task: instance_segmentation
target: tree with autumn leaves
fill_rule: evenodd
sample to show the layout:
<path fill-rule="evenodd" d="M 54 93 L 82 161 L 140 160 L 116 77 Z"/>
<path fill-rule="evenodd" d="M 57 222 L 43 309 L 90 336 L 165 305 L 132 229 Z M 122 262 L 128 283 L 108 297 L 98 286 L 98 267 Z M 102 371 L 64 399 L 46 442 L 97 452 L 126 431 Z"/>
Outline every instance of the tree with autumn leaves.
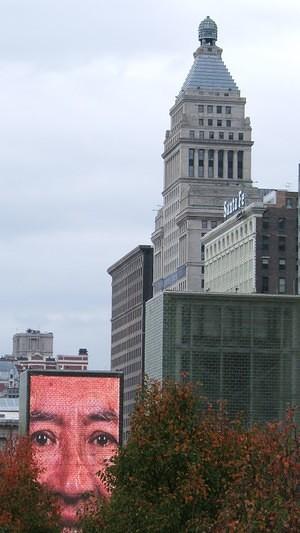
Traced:
<path fill-rule="evenodd" d="M 299 533 L 300 529 L 299 481 L 300 477 L 300 442 L 293 419 L 293 412 L 289 413 L 285 422 L 246 429 L 240 421 L 230 419 L 221 405 L 212 406 L 200 396 L 198 387 L 192 384 L 160 383 L 146 383 L 131 419 L 131 434 L 127 445 L 122 448 L 102 475 L 112 491 L 111 500 L 105 501 L 93 500 L 83 512 L 81 523 L 82 533 L 212 533 L 251 532 Z M 0 452 L 0 533 L 55 533 L 59 531 L 57 510 L 52 496 L 37 483 L 38 473 L 28 441 L 23 439 Z"/>
<path fill-rule="evenodd" d="M 82 523 L 83 533 L 95 533 L 99 531 L 119 533 L 173 533 L 288 532 L 300 532 L 299 482 L 300 478 L 300 444 L 291 412 L 284 423 L 271 424 L 246 430 L 241 422 L 230 420 L 220 404 L 213 407 L 200 397 L 198 388 L 193 384 L 149 383 L 144 389 L 131 420 L 131 435 L 127 444 L 109 466 L 105 475 L 106 481 L 112 488 L 111 502 L 94 502 Z"/>
<path fill-rule="evenodd" d="M 6 448 L 0 451 L 0 533 L 57 533 L 61 530 L 58 526 L 58 513 L 55 502 L 52 496 L 48 493 L 46 489 L 40 486 L 37 481 L 38 472 L 32 453 L 30 441 L 23 437 L 22 439 L 11 441 Z"/>

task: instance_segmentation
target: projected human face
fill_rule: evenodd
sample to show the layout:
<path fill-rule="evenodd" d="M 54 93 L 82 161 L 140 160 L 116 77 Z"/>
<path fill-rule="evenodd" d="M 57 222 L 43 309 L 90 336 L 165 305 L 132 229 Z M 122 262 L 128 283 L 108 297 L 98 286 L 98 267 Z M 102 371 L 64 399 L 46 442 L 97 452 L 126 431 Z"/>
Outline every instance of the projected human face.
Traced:
<path fill-rule="evenodd" d="M 108 461 L 116 452 L 119 441 L 119 379 L 115 377 L 49 376 L 35 375 L 31 377 L 30 396 L 30 420 L 29 431 L 36 458 L 41 471 L 38 481 L 46 486 L 57 496 L 61 511 L 61 525 L 69 528 L 76 524 L 78 510 L 92 494 L 105 498 L 109 497 L 108 489 L 95 473 L 104 469 Z"/>

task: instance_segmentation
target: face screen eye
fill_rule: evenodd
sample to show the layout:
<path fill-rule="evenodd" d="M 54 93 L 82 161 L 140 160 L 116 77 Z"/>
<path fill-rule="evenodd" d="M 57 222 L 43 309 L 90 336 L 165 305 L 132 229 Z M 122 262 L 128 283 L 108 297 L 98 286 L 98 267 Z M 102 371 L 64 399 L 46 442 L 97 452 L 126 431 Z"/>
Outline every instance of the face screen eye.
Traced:
<path fill-rule="evenodd" d="M 95 442 L 97 445 L 105 447 L 106 446 L 110 443 L 111 440 L 107 434 L 100 434 L 95 438 Z"/>
<path fill-rule="evenodd" d="M 39 446 L 45 446 L 49 444 L 51 439 L 50 438 L 48 434 L 42 431 L 40 431 L 35 433 L 31 435 L 32 442 L 33 442 Z"/>
<path fill-rule="evenodd" d="M 106 447 L 110 445 L 114 445 L 117 444 L 116 440 L 112 435 L 105 433 L 100 433 L 95 435 L 90 438 L 90 443 L 94 444 L 100 447 Z"/>

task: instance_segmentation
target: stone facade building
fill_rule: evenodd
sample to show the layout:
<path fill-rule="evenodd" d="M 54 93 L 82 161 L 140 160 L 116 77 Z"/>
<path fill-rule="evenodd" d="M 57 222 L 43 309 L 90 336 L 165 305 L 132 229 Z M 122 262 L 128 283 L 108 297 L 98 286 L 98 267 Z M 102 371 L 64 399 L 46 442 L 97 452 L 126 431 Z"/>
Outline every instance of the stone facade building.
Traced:
<path fill-rule="evenodd" d="M 251 148 L 253 144 L 250 121 L 245 115 L 245 98 L 241 97 L 239 89 L 222 60 L 222 49 L 217 46 L 217 25 L 208 17 L 199 25 L 199 37 L 200 45 L 194 54 L 194 62 L 170 112 L 171 127 L 166 133 L 163 155 L 164 164 L 163 206 L 158 212 L 152 237 L 154 252 L 153 292 L 156 294 L 165 289 L 200 291 L 204 289 L 204 248 L 200 240 L 208 230 L 217 226 L 223 219 L 223 206 L 225 199 L 236 194 L 239 189 L 245 192 L 249 203 L 261 198 L 261 192 L 252 186 L 251 169 Z"/>
<path fill-rule="evenodd" d="M 205 290 L 212 292 L 232 292 L 278 294 L 297 294 L 297 240 L 298 236 L 297 221 L 297 193 L 282 191 L 270 191 L 266 196 L 264 202 L 252 204 L 235 212 L 216 228 L 210 231 L 203 239 L 205 250 Z M 227 202 L 225 206 L 231 204 Z"/>
<path fill-rule="evenodd" d="M 26 332 L 16 333 L 13 337 L 13 356 L 17 359 L 27 358 L 31 357 L 36 354 L 39 354 L 42 358 L 53 357 L 53 332 L 48 332 L 44 333 L 39 330 L 27 329 Z"/>

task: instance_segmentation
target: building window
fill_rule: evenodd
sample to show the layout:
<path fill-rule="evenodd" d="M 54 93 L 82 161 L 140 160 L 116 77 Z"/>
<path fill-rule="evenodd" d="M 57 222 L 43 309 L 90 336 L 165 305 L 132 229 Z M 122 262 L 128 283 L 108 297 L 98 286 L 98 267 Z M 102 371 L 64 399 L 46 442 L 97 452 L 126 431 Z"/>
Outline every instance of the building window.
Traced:
<path fill-rule="evenodd" d="M 209 133 L 209 139 L 214 139 L 214 133 L 215 132 L 211 131 Z"/>
<path fill-rule="evenodd" d="M 297 206 L 294 203 L 294 199 L 292 198 L 287 198 L 286 201 L 286 207 L 289 208 L 293 208 Z"/>
<path fill-rule="evenodd" d="M 212 105 L 208 105 L 207 108 L 207 113 L 213 113 L 213 106 Z"/>
<path fill-rule="evenodd" d="M 199 113 L 203 113 L 204 111 L 204 105 L 198 105 L 198 111 Z"/>
<path fill-rule="evenodd" d="M 201 282 L 201 288 L 204 289 L 204 279 L 202 279 Z"/>
<path fill-rule="evenodd" d="M 231 120 L 226 120 L 226 127 L 231 127 Z"/>
<path fill-rule="evenodd" d="M 203 219 L 202 222 L 202 227 L 203 229 L 207 229 L 208 225 L 208 223 L 206 219 Z"/>
<path fill-rule="evenodd" d="M 208 150 L 208 177 L 210 178 L 214 177 L 214 150 Z"/>
<path fill-rule="evenodd" d="M 238 139 L 241 141 L 245 140 L 244 139 L 244 133 L 241 133 L 241 131 L 238 135 Z"/>
<path fill-rule="evenodd" d="M 286 268 L 286 259 L 284 258 L 279 258 L 279 270 L 285 270 Z"/>
<path fill-rule="evenodd" d="M 280 276 L 279 281 L 278 290 L 280 294 L 282 294 L 286 293 L 286 279 L 281 277 Z"/>
<path fill-rule="evenodd" d="M 269 228 L 269 220 L 267 219 L 263 219 L 262 223 L 262 227 L 264 230 L 268 230 Z"/>
<path fill-rule="evenodd" d="M 233 151 L 228 151 L 228 156 L 227 175 L 229 179 L 233 179 Z"/>
<path fill-rule="evenodd" d="M 204 274 L 204 268 L 206 267 L 202 266 L 201 267 L 201 273 Z"/>
<path fill-rule="evenodd" d="M 219 139 L 222 140 L 224 139 L 224 132 L 219 132 Z"/>
<path fill-rule="evenodd" d="M 262 250 L 264 251 L 268 251 L 269 249 L 269 236 L 267 235 L 262 235 Z"/>
<path fill-rule="evenodd" d="M 224 150 L 219 150 L 218 153 L 218 177 L 223 178 L 224 176 L 223 172 L 224 154 Z"/>
<path fill-rule="evenodd" d="M 217 121 L 217 125 L 218 127 L 222 127 L 222 120 L 218 119 Z"/>
<path fill-rule="evenodd" d="M 231 114 L 231 106 L 226 106 L 225 109 L 226 114 Z"/>
<path fill-rule="evenodd" d="M 204 131 L 199 131 L 199 139 L 202 140 L 204 139 Z"/>
<path fill-rule="evenodd" d="M 262 266 L 262 269 L 268 269 L 269 263 L 269 258 L 262 258 L 261 262 Z"/>
<path fill-rule="evenodd" d="M 217 221 L 216 220 L 212 220 L 211 223 L 211 227 L 212 229 L 216 227 L 217 227 Z"/>
<path fill-rule="evenodd" d="M 222 112 L 222 106 L 217 106 L 217 114 L 221 114 Z"/>
<path fill-rule="evenodd" d="M 262 292 L 264 293 L 268 292 L 269 288 L 269 278 L 267 276 L 263 276 L 262 279 Z"/>
<path fill-rule="evenodd" d="M 234 133 L 233 132 L 229 132 L 228 137 L 229 140 L 234 140 Z"/>
<path fill-rule="evenodd" d="M 203 243 L 201 246 L 201 260 L 204 260 L 205 258 L 205 246 Z"/>
<path fill-rule="evenodd" d="M 202 118 L 200 118 L 198 122 L 199 124 L 199 126 L 204 126 L 204 119 Z"/>
<path fill-rule="evenodd" d="M 208 119 L 208 126 L 213 126 L 213 120 L 212 119 Z"/>
<path fill-rule="evenodd" d="M 203 149 L 199 149 L 198 152 L 198 177 L 204 177 L 204 151 Z"/>
<path fill-rule="evenodd" d="M 194 154 L 195 150 L 193 149 L 189 149 L 189 174 L 188 172 L 189 177 L 194 177 Z"/>
<path fill-rule="evenodd" d="M 281 231 L 285 230 L 285 218 L 278 218 L 278 230 Z"/>
<path fill-rule="evenodd" d="M 286 250 L 286 240 L 284 236 L 279 236 L 278 239 L 278 249 L 281 253 L 282 252 Z"/>
<path fill-rule="evenodd" d="M 237 175 L 238 179 L 243 179 L 243 151 L 238 151 L 237 158 L 237 164 L 238 166 L 237 171 Z"/>
<path fill-rule="evenodd" d="M 189 133 L 189 137 L 191 138 L 195 138 L 195 131 L 194 130 L 190 130 Z"/>

